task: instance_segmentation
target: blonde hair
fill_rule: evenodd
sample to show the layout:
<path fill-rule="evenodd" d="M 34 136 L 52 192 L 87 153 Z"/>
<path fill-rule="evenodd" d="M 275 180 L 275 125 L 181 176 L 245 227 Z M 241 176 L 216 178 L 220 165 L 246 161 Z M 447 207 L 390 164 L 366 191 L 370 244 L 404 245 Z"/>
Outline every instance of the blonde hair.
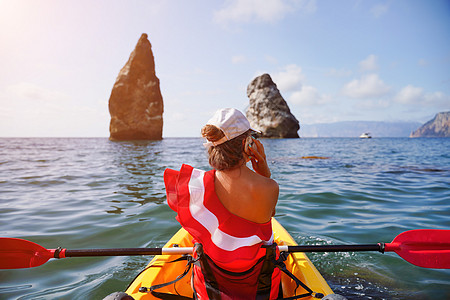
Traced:
<path fill-rule="evenodd" d="M 248 131 L 234 138 L 216 146 L 211 146 L 208 150 L 209 160 L 209 164 L 215 169 L 220 171 L 224 170 L 231 169 L 238 166 L 244 158 L 244 150 L 243 141 L 246 137 L 250 135 L 250 129 Z M 209 142 L 214 142 L 219 140 L 225 136 L 221 129 L 213 125 L 208 124 L 203 127 L 201 131 L 202 137 L 206 138 Z"/>

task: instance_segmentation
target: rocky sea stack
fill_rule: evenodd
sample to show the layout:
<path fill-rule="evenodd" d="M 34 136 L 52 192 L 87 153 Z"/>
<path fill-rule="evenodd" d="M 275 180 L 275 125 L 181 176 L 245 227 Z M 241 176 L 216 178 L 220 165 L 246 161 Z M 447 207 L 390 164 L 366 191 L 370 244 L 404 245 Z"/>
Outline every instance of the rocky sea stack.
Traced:
<path fill-rule="evenodd" d="M 433 119 L 429 121 L 419 128 L 411 133 L 410 137 L 450 137 L 450 111 L 448 112 L 442 112 L 437 114 Z"/>
<path fill-rule="evenodd" d="M 286 102 L 281 95 L 276 85 L 272 80 L 269 74 L 263 74 L 252 81 L 247 88 L 247 94 L 249 98 L 249 107 L 246 113 L 248 120 L 253 128 L 262 132 L 262 137 L 275 138 L 299 138 L 298 131 L 300 128 L 299 122 L 291 112 Z"/>
<path fill-rule="evenodd" d="M 149 40 L 147 34 L 142 34 L 134 50 L 131 54 L 128 61 L 120 71 L 113 87 L 109 101 L 109 109 L 111 117 L 110 128 L 110 140 L 158 140 L 162 139 L 163 117 L 163 101 L 161 93 L 159 80 L 156 76 L 154 58 Z"/>

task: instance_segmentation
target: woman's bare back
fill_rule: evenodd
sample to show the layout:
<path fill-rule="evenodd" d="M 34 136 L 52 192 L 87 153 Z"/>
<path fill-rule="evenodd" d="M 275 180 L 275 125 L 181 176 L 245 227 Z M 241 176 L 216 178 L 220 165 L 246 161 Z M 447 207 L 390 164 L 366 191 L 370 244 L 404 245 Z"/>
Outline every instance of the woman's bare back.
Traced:
<path fill-rule="evenodd" d="M 274 214 L 276 205 L 278 198 L 279 188 L 277 183 L 271 179 L 260 175 L 249 169 L 245 164 L 240 167 L 226 171 L 216 171 L 215 186 L 216 193 L 219 199 L 226 209 L 232 213 L 247 220 L 258 223 L 267 223 Z"/>

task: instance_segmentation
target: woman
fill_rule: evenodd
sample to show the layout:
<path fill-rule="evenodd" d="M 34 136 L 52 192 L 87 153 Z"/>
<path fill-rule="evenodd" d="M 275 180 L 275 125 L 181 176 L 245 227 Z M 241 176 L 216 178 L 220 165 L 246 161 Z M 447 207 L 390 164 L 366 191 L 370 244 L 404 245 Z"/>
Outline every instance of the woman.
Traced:
<path fill-rule="evenodd" d="M 227 108 L 218 110 L 202 129 L 202 136 L 208 140 L 204 145 L 208 149 L 209 161 L 214 170 L 205 172 L 184 164 L 179 171 L 167 169 L 164 174 L 168 203 L 171 208 L 178 213 L 176 220 L 193 236 L 197 251 L 194 255 L 199 261 L 194 267 L 194 296 L 199 299 L 232 299 L 277 298 L 280 279 L 279 270 L 274 268 L 273 264 L 277 254 L 273 247 L 262 248 L 261 245 L 271 245 L 273 241 L 271 218 L 275 213 L 279 190 L 278 184 L 270 178 L 271 174 L 267 164 L 263 144 L 252 137 L 253 130 L 245 116 L 236 109 Z M 251 161 L 254 172 L 246 164 Z"/>

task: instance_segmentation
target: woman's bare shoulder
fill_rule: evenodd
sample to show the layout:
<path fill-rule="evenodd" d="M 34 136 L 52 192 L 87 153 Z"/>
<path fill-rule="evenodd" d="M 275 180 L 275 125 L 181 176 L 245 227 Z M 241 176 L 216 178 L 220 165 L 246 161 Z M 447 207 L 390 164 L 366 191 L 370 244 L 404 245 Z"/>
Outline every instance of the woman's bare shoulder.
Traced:
<path fill-rule="evenodd" d="M 279 187 L 278 183 L 274 180 L 266 177 L 262 177 L 253 188 L 256 197 L 264 202 L 268 209 L 274 209 L 277 203 L 279 194 Z"/>
<path fill-rule="evenodd" d="M 259 189 L 263 189 L 264 191 L 271 190 L 277 190 L 278 192 L 279 187 L 277 182 L 274 180 L 270 178 L 262 176 L 258 174 L 254 174 L 258 176 L 255 177 L 255 184 L 258 188 Z"/>

